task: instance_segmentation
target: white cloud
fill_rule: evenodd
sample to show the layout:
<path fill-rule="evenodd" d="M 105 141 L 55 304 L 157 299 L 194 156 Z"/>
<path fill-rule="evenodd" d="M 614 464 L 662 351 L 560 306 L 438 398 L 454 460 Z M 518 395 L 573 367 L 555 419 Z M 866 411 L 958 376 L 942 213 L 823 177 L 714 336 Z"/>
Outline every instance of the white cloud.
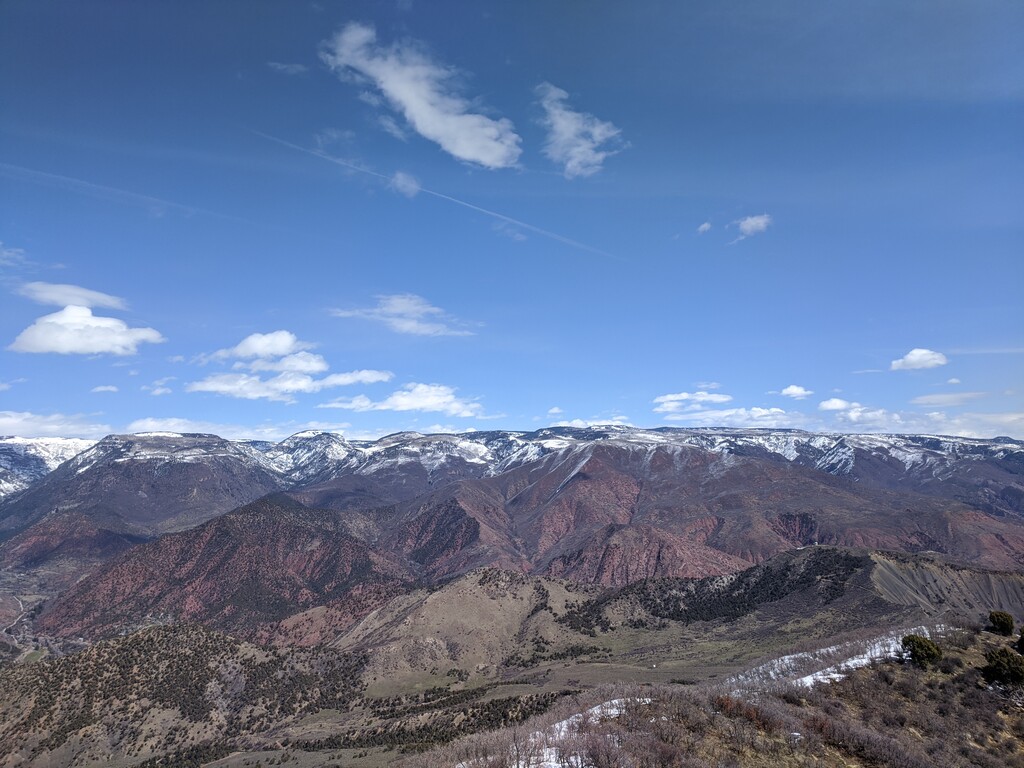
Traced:
<path fill-rule="evenodd" d="M 944 433 L 964 436 L 979 437 L 993 437 L 997 435 L 1005 435 L 1024 440 L 1024 412 L 1003 412 L 1001 413 L 965 413 L 951 419 L 947 419 L 944 414 L 932 414 L 933 418 L 937 416 L 944 426 L 939 428 Z"/>
<path fill-rule="evenodd" d="M 666 419 L 672 421 L 684 421 L 697 426 L 723 427 L 766 428 L 790 428 L 804 425 L 808 419 L 803 414 L 790 412 L 777 408 L 751 407 L 753 408 L 712 409 L 693 410 L 669 414 Z"/>
<path fill-rule="evenodd" d="M 359 412 L 376 411 L 408 411 L 439 412 L 454 417 L 483 417 L 483 408 L 481 403 L 456 397 L 456 389 L 445 385 L 435 384 L 411 383 L 396 391 L 383 400 L 374 402 L 364 395 L 346 399 L 340 399 L 317 406 L 324 408 L 340 408 Z"/>
<path fill-rule="evenodd" d="M 700 225 L 696 230 L 698 234 L 704 234 L 708 232 L 712 229 L 712 225 L 710 221 L 706 221 Z"/>
<path fill-rule="evenodd" d="M 699 390 L 711 390 L 720 389 L 722 385 L 718 382 L 714 381 L 706 381 L 704 382 L 695 382 L 693 386 Z"/>
<path fill-rule="evenodd" d="M 840 427 L 850 427 L 857 431 L 893 431 L 902 430 L 906 431 L 908 427 L 900 413 L 864 406 L 857 402 L 847 401 L 840 398 L 831 398 L 819 403 L 818 410 L 831 412 L 834 419 Z"/>
<path fill-rule="evenodd" d="M 932 407 L 953 407 L 963 405 L 972 400 L 985 396 L 988 393 L 982 392 L 962 392 L 960 393 L 954 393 L 923 395 L 916 397 L 911 400 L 911 404 Z"/>
<path fill-rule="evenodd" d="M 421 188 L 419 181 L 412 175 L 399 171 L 393 175 L 390 183 L 391 187 L 401 194 L 411 199 L 415 197 L 420 192 Z"/>
<path fill-rule="evenodd" d="M 8 347 L 11 351 L 34 353 L 135 355 L 141 343 L 159 343 L 166 340 L 159 332 L 151 328 L 130 328 L 120 319 L 95 316 L 87 306 L 68 306 L 58 312 L 38 318 L 33 324 L 21 332 Z"/>
<path fill-rule="evenodd" d="M 818 408 L 823 411 L 840 411 L 859 404 L 850 402 L 840 398 L 830 398 L 821 402 L 820 401 Z"/>
<path fill-rule="evenodd" d="M 883 408 L 865 406 L 859 403 L 836 400 L 837 407 L 833 408 L 834 427 L 842 431 L 951 435 L 969 437 L 991 438 L 997 435 L 1008 435 L 1019 439 L 1024 437 L 1024 413 L 1005 412 L 999 413 L 964 413 L 951 416 L 941 411 L 933 411 L 925 413 L 889 411 Z"/>
<path fill-rule="evenodd" d="M 435 423 L 425 427 L 423 427 L 421 431 L 427 434 L 454 434 L 469 433 L 477 431 L 474 427 L 466 428 L 448 424 Z"/>
<path fill-rule="evenodd" d="M 326 372 L 329 368 L 329 364 L 322 356 L 305 351 L 301 351 L 276 359 L 259 358 L 249 363 L 237 362 L 234 367 L 244 367 L 253 371 L 291 372 L 311 374 Z"/>
<path fill-rule="evenodd" d="M 406 334 L 430 336 L 468 336 L 474 334 L 470 331 L 454 327 L 455 320 L 447 315 L 442 309 L 432 305 L 424 298 L 414 294 L 397 294 L 393 295 L 377 295 L 378 305 L 374 308 L 346 310 L 335 309 L 330 312 L 333 316 L 345 318 L 359 318 L 381 322 L 393 331 Z"/>
<path fill-rule="evenodd" d="M 614 415 L 609 417 L 597 417 L 590 419 L 577 419 L 559 421 L 551 424 L 552 427 L 566 427 L 583 428 L 615 426 L 631 426 L 629 418 L 623 415 Z"/>
<path fill-rule="evenodd" d="M 855 403 L 849 403 L 847 408 L 836 411 L 835 418 L 839 423 L 851 426 L 858 430 L 911 431 L 911 426 L 906 423 L 900 413 L 888 411 L 882 408 L 874 408 Z"/>
<path fill-rule="evenodd" d="M 733 222 L 739 229 L 741 235 L 731 242 L 735 243 L 757 234 L 764 233 L 773 222 L 771 215 L 767 214 L 762 214 L 743 218 Z"/>
<path fill-rule="evenodd" d="M 378 44 L 375 29 L 367 24 L 348 23 L 326 44 L 321 56 L 327 65 L 344 78 L 368 81 L 377 88 L 391 107 L 401 113 L 415 131 L 458 159 L 492 169 L 513 167 L 521 154 L 520 137 L 515 133 L 513 124 L 506 118 L 494 119 L 472 111 L 473 105 L 457 92 L 454 85 L 458 73 L 454 69 L 433 60 L 412 42 L 395 43 L 388 47 Z"/>
<path fill-rule="evenodd" d="M 798 385 L 792 384 L 781 390 L 780 394 L 794 399 L 801 400 L 815 393 L 814 392 Z"/>
<path fill-rule="evenodd" d="M 109 434 L 113 431 L 109 425 L 93 422 L 88 416 L 56 414 L 44 415 L 30 412 L 0 411 L 0 435 L 14 435 L 24 437 L 64 437 L 99 438 Z"/>
<path fill-rule="evenodd" d="M 173 376 L 168 376 L 154 381 L 151 385 L 142 385 L 141 390 L 148 392 L 153 396 L 161 396 L 170 394 L 174 391 L 166 385 L 177 378 Z"/>
<path fill-rule="evenodd" d="M 272 62 L 267 62 L 268 67 L 275 71 L 289 75 L 299 75 L 308 71 L 308 67 L 302 64 L 294 63 L 283 63 L 270 61 Z"/>
<path fill-rule="evenodd" d="M 285 330 L 279 330 L 269 333 L 255 333 L 248 336 L 234 347 L 220 350 L 214 353 L 207 359 L 225 359 L 234 357 L 243 359 L 280 357 L 293 354 L 314 347 L 312 343 L 301 341 L 292 332 Z"/>
<path fill-rule="evenodd" d="M 330 366 L 322 356 L 307 351 L 313 344 L 299 339 L 290 331 L 280 330 L 265 334 L 257 333 L 248 336 L 235 346 L 198 358 L 203 363 L 239 357 L 232 367 L 236 372 L 213 374 L 199 381 L 188 383 L 184 388 L 189 392 L 206 392 L 243 399 L 264 399 L 290 403 L 295 402 L 294 395 L 320 392 L 325 389 L 356 384 L 369 384 L 389 381 L 394 375 L 388 371 L 362 370 L 333 374 L 317 378 L 312 375 L 326 372 Z M 261 376 L 264 372 L 278 374 L 268 378 Z M 153 383 L 160 389 L 165 380 Z M 165 393 L 154 388 L 152 394 Z M 246 369 L 252 373 L 237 372 Z"/>
<path fill-rule="evenodd" d="M 703 390 L 692 393 L 686 392 L 664 395 L 657 397 L 652 401 L 658 405 L 653 410 L 657 413 L 675 413 L 683 410 L 685 405 L 694 408 L 700 408 L 704 403 L 719 404 L 728 402 L 733 399 L 731 395 L 712 393 Z"/>
<path fill-rule="evenodd" d="M 547 414 L 551 416 L 559 415 L 563 413 L 563 409 L 557 406 L 554 406 L 548 409 Z"/>
<path fill-rule="evenodd" d="M 242 425 L 212 422 L 175 417 L 147 417 L 135 420 L 126 427 L 126 432 L 167 432 L 215 434 L 225 438 L 235 440 L 254 439 L 278 441 L 301 431 L 312 430 L 331 432 L 340 432 L 351 425 L 347 423 L 333 423 L 313 421 L 302 423 L 292 421 L 281 423 L 267 423 L 256 425 Z"/>
<path fill-rule="evenodd" d="M 394 376 L 389 371 L 359 370 L 352 372 L 333 374 L 317 379 L 303 373 L 285 371 L 269 379 L 246 373 L 228 373 L 212 375 L 202 380 L 186 384 L 186 392 L 207 392 L 242 399 L 265 399 L 289 403 L 296 401 L 293 395 L 319 392 L 324 389 L 355 384 L 369 384 L 389 381 Z"/>
<path fill-rule="evenodd" d="M 105 392 L 115 393 L 119 391 L 119 388 L 115 385 L 102 385 L 94 387 L 90 390 L 93 393 L 107 393 Z"/>
<path fill-rule="evenodd" d="M 950 385 L 959 385 L 962 381 L 958 378 L 953 377 L 955 378 L 952 378 L 948 379 L 946 383 Z"/>
<path fill-rule="evenodd" d="M 930 350 L 921 348 L 914 348 L 903 357 L 897 360 L 893 360 L 890 366 L 890 370 L 906 370 L 927 369 L 941 366 L 947 364 L 948 360 L 944 354 Z"/>
<path fill-rule="evenodd" d="M 550 159 L 563 167 L 564 176 L 569 179 L 594 175 L 601 170 L 604 160 L 620 151 L 622 143 L 618 141 L 621 131 L 612 123 L 600 120 L 591 114 L 574 111 L 567 106 L 568 93 L 545 81 L 535 88 L 545 113 L 541 123 L 548 131 L 543 153 Z M 615 145 L 602 147 L 610 142 Z"/>
<path fill-rule="evenodd" d="M 126 303 L 122 298 L 74 285 L 66 284 L 55 284 L 43 282 L 31 282 L 21 286 L 18 290 L 19 294 L 39 303 L 63 307 L 71 305 L 93 308 L 98 307 L 120 310 L 128 309 Z"/>

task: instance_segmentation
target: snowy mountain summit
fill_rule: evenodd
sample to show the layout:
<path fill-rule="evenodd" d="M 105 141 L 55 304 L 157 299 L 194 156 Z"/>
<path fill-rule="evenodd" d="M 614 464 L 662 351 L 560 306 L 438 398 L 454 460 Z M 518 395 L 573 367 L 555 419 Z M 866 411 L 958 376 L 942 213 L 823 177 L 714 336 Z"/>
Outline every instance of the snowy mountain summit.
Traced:
<path fill-rule="evenodd" d="M 151 466 L 195 464 L 248 466 L 282 490 L 311 486 L 345 476 L 377 476 L 415 471 L 434 483 L 465 477 L 490 477 L 551 455 L 572 453 L 602 445 L 645 451 L 695 449 L 741 458 L 748 457 L 803 466 L 872 486 L 937 494 L 970 495 L 994 511 L 1024 511 L 1024 441 L 1007 438 L 981 439 L 944 436 L 816 433 L 795 430 L 643 428 L 609 425 L 589 428 L 551 427 L 531 432 L 488 431 L 447 434 L 397 433 L 372 441 L 350 441 L 336 432 L 302 431 L 279 442 L 233 441 L 210 435 L 153 432 L 110 436 L 98 442 L 60 438 L 30 439 L 11 437 L 0 439 L 0 499 L 31 487 L 69 458 L 76 475 L 98 467 L 143 462 Z"/>
<path fill-rule="evenodd" d="M 25 489 L 58 467 L 59 465 L 93 445 L 95 441 L 73 438 L 25 438 L 24 437 L 0 437 L 0 499 Z"/>

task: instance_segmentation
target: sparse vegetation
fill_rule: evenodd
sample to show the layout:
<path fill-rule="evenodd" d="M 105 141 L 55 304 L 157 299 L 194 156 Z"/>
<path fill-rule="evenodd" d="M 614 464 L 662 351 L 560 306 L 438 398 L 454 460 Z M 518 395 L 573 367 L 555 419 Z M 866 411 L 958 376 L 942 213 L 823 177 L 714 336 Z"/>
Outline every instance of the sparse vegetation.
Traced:
<path fill-rule="evenodd" d="M 982 672 L 987 681 L 1016 686 L 1024 685 L 1024 656 L 1009 648 L 1001 647 L 985 653 L 987 663 Z"/>
<path fill-rule="evenodd" d="M 400 763 L 405 768 L 430 768 L 460 764 L 469 768 L 499 765 L 537 766 L 545 748 L 553 750 L 544 759 L 566 765 L 710 768 L 714 766 L 768 766 L 786 768 L 847 765 L 904 768 L 971 765 L 986 768 L 1024 768 L 1024 710 L 995 689 L 984 686 L 979 668 L 995 649 L 992 641 L 972 637 L 966 648 L 951 647 L 940 664 L 925 671 L 896 663 L 881 663 L 852 672 L 846 679 L 809 689 L 800 687 L 724 691 L 694 686 L 611 687 L 559 703 L 550 712 L 519 727 L 470 737 Z M 578 717 L 600 701 L 624 700 L 623 711 L 617 717 Z M 576 726 L 562 726 L 560 735 L 547 729 L 554 723 L 575 716 Z M 969 732 L 968 740 L 949 736 Z"/>
<path fill-rule="evenodd" d="M 118 752 L 127 757 L 143 758 L 167 753 L 208 757 L 230 739 L 257 734 L 291 719 L 329 709 L 348 710 L 362 690 L 360 679 L 366 656 L 321 649 L 263 650 L 195 625 L 174 625 L 148 629 L 115 641 L 104 642 L 73 656 L 0 671 L 0 689 L 7 700 L 0 718 L 0 753 L 21 754 L 29 760 L 60 750 L 84 751 L 77 741 L 85 729 L 104 731 Z"/>
<path fill-rule="evenodd" d="M 701 621 L 734 620 L 746 615 L 768 603 L 776 602 L 797 592 L 811 590 L 822 604 L 828 604 L 844 593 L 846 584 L 854 574 L 868 564 L 867 559 L 844 551 L 830 548 L 820 548 L 801 556 L 794 554 L 732 576 L 697 579 L 649 579 L 570 605 L 558 622 L 576 631 L 593 636 L 612 629 L 604 610 L 616 600 L 636 602 L 654 621 L 668 620 L 686 623 Z M 634 617 L 627 622 L 634 627 L 645 628 L 652 620 Z"/>
<path fill-rule="evenodd" d="M 992 611 L 989 615 L 989 627 L 992 632 L 1006 636 L 1011 636 L 1014 629 L 1014 620 L 1011 614 L 1004 611 Z"/>
<path fill-rule="evenodd" d="M 934 641 L 920 635 L 910 634 L 902 638 L 902 647 L 904 652 L 914 664 L 922 668 L 926 668 L 939 662 L 942 657 L 942 651 Z"/>

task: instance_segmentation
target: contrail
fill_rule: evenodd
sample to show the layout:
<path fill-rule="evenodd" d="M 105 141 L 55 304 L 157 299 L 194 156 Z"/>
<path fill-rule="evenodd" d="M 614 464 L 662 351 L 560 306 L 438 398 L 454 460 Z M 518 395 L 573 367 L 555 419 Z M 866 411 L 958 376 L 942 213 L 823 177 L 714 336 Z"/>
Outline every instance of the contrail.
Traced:
<path fill-rule="evenodd" d="M 0 176 L 22 181 L 70 190 L 101 198 L 110 199 L 121 203 L 145 206 L 156 212 L 174 210 L 187 216 L 202 215 L 253 225 L 253 222 L 242 218 L 181 204 L 139 193 L 124 190 L 70 177 L 6 163 L 0 162 Z"/>
<path fill-rule="evenodd" d="M 487 209 L 448 195 L 420 186 L 418 191 L 483 214 L 575 248 L 620 261 L 625 260 L 615 255 L 572 239 L 492 210 Z M 310 149 L 252 129 L 254 134 L 292 149 L 367 175 L 392 183 L 392 177 L 330 155 L 320 150 Z"/>

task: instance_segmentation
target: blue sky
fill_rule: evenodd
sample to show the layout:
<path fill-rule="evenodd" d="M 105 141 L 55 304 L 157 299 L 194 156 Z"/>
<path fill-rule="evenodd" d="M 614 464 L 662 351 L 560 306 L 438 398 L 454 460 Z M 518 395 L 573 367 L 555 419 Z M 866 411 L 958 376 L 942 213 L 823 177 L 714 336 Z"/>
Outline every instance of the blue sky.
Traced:
<path fill-rule="evenodd" d="M 57 2 L 10 0 L 0 13 L 0 434 L 87 436 L 157 429 L 275 438 L 312 427 L 364 438 L 401 430 L 533 429 L 559 422 L 917 432 L 1024 437 L 1024 100 L 1023 6 L 1016 2 L 540 2 Z"/>

